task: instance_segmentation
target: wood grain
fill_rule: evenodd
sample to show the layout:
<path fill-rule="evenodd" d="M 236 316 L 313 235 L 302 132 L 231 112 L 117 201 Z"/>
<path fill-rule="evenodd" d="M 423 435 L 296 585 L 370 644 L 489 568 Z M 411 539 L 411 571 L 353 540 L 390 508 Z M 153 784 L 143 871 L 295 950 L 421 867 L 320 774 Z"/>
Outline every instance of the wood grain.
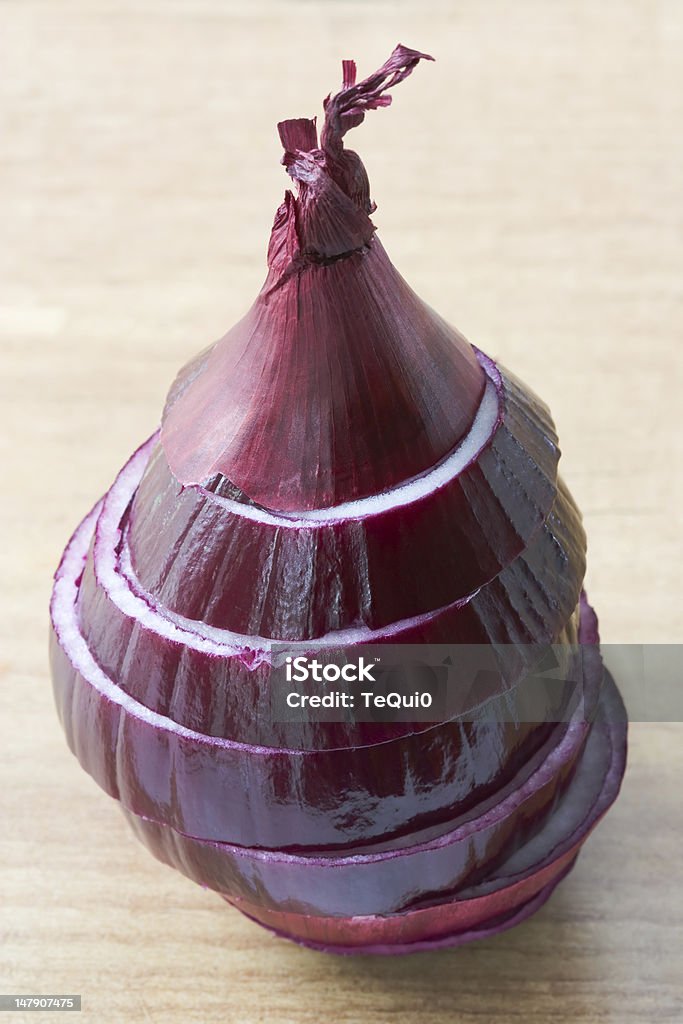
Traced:
<path fill-rule="evenodd" d="M 175 369 L 237 320 L 261 285 L 270 220 L 286 184 L 275 128 L 278 118 L 313 114 L 338 79 L 340 58 L 354 55 L 363 74 L 377 67 L 398 40 L 438 56 L 397 92 L 394 108 L 369 118 L 354 140 L 369 168 L 383 242 L 413 287 L 472 339 L 528 381 L 554 409 L 564 452 L 562 469 L 584 511 L 590 545 L 589 588 L 607 641 L 661 643 L 681 640 L 681 371 L 683 6 L 676 0 L 495 0 L 449 3 L 178 0 L 6 0 L 1 5 L 0 319 L 2 370 L 1 819 L 0 992 L 81 992 L 84 1021 L 225 1022 L 427 1022 L 640 1024 L 683 1020 L 681 818 L 682 727 L 677 724 L 635 724 L 624 794 L 589 843 L 574 873 L 534 919 L 513 932 L 462 950 L 397 960 L 329 958 L 274 939 L 147 855 L 128 833 L 115 807 L 82 772 L 66 748 L 52 705 L 46 662 L 47 605 L 51 574 L 70 529 L 109 483 L 127 454 L 153 429 Z"/>

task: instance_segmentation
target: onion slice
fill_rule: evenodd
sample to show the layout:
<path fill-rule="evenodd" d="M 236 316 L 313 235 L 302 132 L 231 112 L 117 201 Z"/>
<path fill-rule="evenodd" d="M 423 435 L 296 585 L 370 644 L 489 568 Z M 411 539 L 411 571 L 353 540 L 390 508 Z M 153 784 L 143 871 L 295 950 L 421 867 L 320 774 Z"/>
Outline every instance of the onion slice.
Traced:
<path fill-rule="evenodd" d="M 601 694 L 600 711 L 576 775 L 551 818 L 536 836 L 483 882 L 453 895 L 452 899 L 396 914 L 330 917 L 275 911 L 241 899 L 229 901 L 257 922 L 304 945 L 334 953 L 396 954 L 458 945 L 503 931 L 536 912 L 571 869 L 581 847 L 618 795 L 625 768 L 626 756 L 626 712 L 613 680 L 607 673 Z M 596 772 L 599 776 L 596 795 Z"/>

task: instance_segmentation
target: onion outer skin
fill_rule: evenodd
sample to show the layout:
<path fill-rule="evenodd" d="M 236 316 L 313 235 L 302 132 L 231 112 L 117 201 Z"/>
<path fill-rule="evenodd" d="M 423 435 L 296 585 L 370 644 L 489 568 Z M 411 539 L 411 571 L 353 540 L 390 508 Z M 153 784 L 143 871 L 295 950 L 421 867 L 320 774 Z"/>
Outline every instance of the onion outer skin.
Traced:
<path fill-rule="evenodd" d="M 468 341 L 415 294 L 391 263 L 367 216 L 371 236 L 361 252 L 346 252 L 343 259 L 320 267 L 303 253 L 286 267 L 270 265 L 266 281 L 250 310 L 224 337 L 181 369 L 167 397 L 162 419 L 162 445 L 174 476 L 185 485 L 199 483 L 218 472 L 261 505 L 278 510 L 316 509 L 372 495 L 434 466 L 469 431 L 486 379 Z M 295 234 L 302 225 L 293 196 L 280 207 Z M 353 204 L 337 190 L 348 211 Z"/>

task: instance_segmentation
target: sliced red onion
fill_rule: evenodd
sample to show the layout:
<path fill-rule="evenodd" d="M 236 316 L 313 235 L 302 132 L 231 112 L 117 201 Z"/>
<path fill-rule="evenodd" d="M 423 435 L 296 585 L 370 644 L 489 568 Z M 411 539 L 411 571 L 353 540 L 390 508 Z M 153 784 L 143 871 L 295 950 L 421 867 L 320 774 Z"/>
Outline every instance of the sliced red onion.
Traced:
<path fill-rule="evenodd" d="M 98 519 L 94 545 L 82 578 L 79 601 L 81 629 L 99 664 L 117 680 L 117 684 L 152 709 L 170 714 L 177 722 L 208 733 L 251 742 L 286 745 L 286 738 L 270 734 L 275 725 L 268 722 L 269 692 L 258 692 L 269 677 L 271 640 L 208 627 L 167 611 L 130 576 L 119 524 L 142 472 L 151 441 L 135 455 L 110 490 Z M 342 644 L 446 642 L 520 644 L 517 675 L 512 665 L 508 682 L 511 687 L 536 655 L 537 646 L 556 641 L 566 629 L 578 599 L 583 571 L 583 534 L 573 509 L 561 492 L 557 498 L 558 511 L 553 511 L 528 550 L 487 587 L 446 608 L 375 631 L 360 628 L 331 634 L 314 642 L 314 649 Z M 209 705 L 213 720 L 195 718 Z M 303 640 L 287 646 L 308 650 L 312 647 Z M 221 698 L 234 701 L 221 709 Z M 298 735 L 295 746 L 306 745 Z M 330 743 L 341 742 L 335 733 Z M 189 709 L 181 702 L 191 698 Z M 123 543 L 123 556 L 116 555 Z M 316 745 L 326 739 L 316 736 Z"/>
<path fill-rule="evenodd" d="M 395 271 L 374 232 L 368 179 L 361 161 L 342 141 L 370 109 L 388 105 L 390 92 L 426 55 L 399 46 L 378 72 L 357 83 L 354 62 L 344 62 L 343 89 L 327 98 L 320 142 L 314 120 L 290 120 L 279 124 L 285 166 L 298 187 L 278 209 L 268 251 L 268 277 L 250 312 L 231 332 L 182 370 L 168 396 L 161 431 L 136 452 L 106 495 L 77 529 L 58 568 L 52 600 L 51 658 L 56 701 L 70 747 L 99 785 L 120 801 L 137 834 L 160 857 L 225 896 L 251 917 L 293 939 L 336 951 L 396 952 L 454 944 L 510 926 L 534 911 L 573 864 L 579 845 L 616 795 L 624 766 L 625 724 L 612 683 L 600 693 L 600 715 L 591 728 L 602 673 L 596 618 L 580 595 L 585 568 L 585 538 L 576 506 L 557 474 L 558 443 L 547 407 L 422 303 Z M 433 723 L 279 722 L 270 710 L 273 644 L 303 652 L 393 644 L 485 644 L 502 667 L 486 694 Z M 526 722 L 524 685 L 548 644 L 572 645 L 578 638 L 584 693 L 570 721 Z"/>
<path fill-rule="evenodd" d="M 599 657 L 592 661 L 586 705 L 578 709 L 562 741 L 551 746 L 532 774 L 522 773 L 485 805 L 431 839 L 413 836 L 388 848 L 330 854 L 291 854 L 280 851 L 254 850 L 227 844 L 201 842 L 163 825 L 126 814 L 137 835 L 159 859 L 175 867 L 200 884 L 224 894 L 227 898 L 258 902 L 265 908 L 290 913 L 340 916 L 394 913 L 440 893 L 469 887 L 539 828 L 568 783 L 569 789 L 553 827 L 542 833 L 547 839 L 578 827 L 585 809 L 596 804 L 612 759 L 611 745 L 605 741 L 606 709 L 618 725 L 613 693 L 602 689 L 603 668 Z M 584 745 L 590 726 L 584 711 L 593 707 L 594 697 L 600 697 L 602 716 L 584 755 Z M 533 864 L 537 848 L 542 848 L 544 840 L 537 838 L 524 847 Z M 522 858 L 515 866 L 521 870 L 528 866 Z"/>
<path fill-rule="evenodd" d="M 488 811 L 427 842 L 414 843 L 412 836 L 390 850 L 333 854 L 290 854 L 195 840 L 159 823 L 126 814 L 137 835 L 157 857 L 188 875 L 192 880 L 229 897 L 260 904 L 264 908 L 303 915 L 342 916 L 394 913 L 422 898 L 467 885 L 474 873 L 479 875 L 517 845 L 552 811 L 559 793 L 571 777 L 584 746 L 589 727 L 578 714 L 566 734 L 531 776 L 510 787 L 507 796 L 492 803 Z"/>
<path fill-rule="evenodd" d="M 508 759 L 516 769 L 520 743 L 527 758 L 533 751 L 511 722 L 499 722 L 487 711 L 478 731 L 475 723 L 433 729 L 418 746 L 409 736 L 381 747 L 382 770 L 378 772 L 378 753 L 370 746 L 325 752 L 316 748 L 281 751 L 265 748 L 258 758 L 246 758 L 244 745 L 198 734 L 165 717 L 149 718 L 150 709 L 125 698 L 118 685 L 105 677 L 79 633 L 84 651 L 79 661 L 65 639 L 61 641 L 69 653 L 62 660 L 55 646 L 53 658 L 64 667 L 53 675 L 68 718 L 64 725 L 82 764 L 105 789 L 137 813 L 156 819 L 169 813 L 168 823 L 189 834 L 259 846 L 282 845 L 282 836 L 294 837 L 297 845 L 327 845 L 369 839 L 391 830 L 390 822 L 402 829 L 464 801 L 474 801 L 503 780 Z M 492 620 L 499 632 L 501 597 L 513 608 L 501 579 L 500 597 L 494 597 L 498 582 L 474 598 L 490 607 Z M 66 575 L 81 578 L 91 519 L 73 542 L 82 552 Z M 54 602 L 55 627 L 61 639 L 57 617 L 76 593 L 63 578 L 65 600 Z M 136 461 L 145 458 L 143 449 L 120 475 L 119 484 L 134 486 Z M 497 642 L 534 638 L 524 633 L 493 635 Z M 566 582 L 569 558 L 564 555 L 555 569 Z M 119 632 L 118 641 L 123 651 L 131 651 L 130 638 Z M 457 754 L 463 747 L 469 752 L 470 769 Z M 74 608 L 69 613 L 73 629 L 80 629 Z M 344 799 L 339 799 L 339 778 L 345 778 Z M 405 791 L 405 771 L 409 771 L 413 788 Z M 199 803 L 193 790 L 198 784 L 204 796 Z M 533 624 L 537 609 L 531 603 L 529 623 Z M 264 706 L 257 722 L 270 720 Z M 251 707 L 244 699 L 243 715 L 246 720 Z M 569 616 L 569 604 L 561 612 L 561 619 Z M 527 595 L 533 577 L 527 576 Z M 251 785 L 243 785 L 248 771 Z M 99 529 L 107 527 L 99 516 Z M 508 630 L 515 621 L 508 616 Z"/>
<path fill-rule="evenodd" d="M 432 901 L 429 905 L 395 914 L 327 917 L 275 910 L 241 899 L 230 900 L 238 909 L 285 937 L 328 952 L 394 954 L 457 945 L 500 932 L 528 917 L 543 904 L 574 863 L 581 847 L 619 793 L 626 762 L 626 713 L 614 683 L 607 674 L 602 691 L 600 711 L 574 778 L 554 813 L 539 832 L 493 872 L 491 878 L 453 894 L 447 902 Z"/>
<path fill-rule="evenodd" d="M 155 819 L 161 816 L 179 830 L 207 838 L 230 839 L 248 845 L 277 846 L 284 842 L 299 845 L 327 845 L 386 833 L 398 816 L 397 807 L 404 804 L 415 821 L 463 796 L 456 782 L 464 767 L 457 755 L 462 726 L 455 726 L 450 735 L 428 735 L 420 741 L 419 754 L 411 759 L 414 790 L 406 793 L 401 756 L 414 746 L 409 736 L 377 750 L 371 747 L 342 750 L 281 750 L 238 743 L 196 733 L 134 701 L 100 670 L 81 634 L 76 613 L 77 588 L 98 508 L 86 519 L 68 547 L 56 583 L 52 609 L 54 629 L 52 651 L 56 699 L 70 744 L 83 766 L 103 788 L 135 812 Z M 378 767 L 386 763 L 387 746 L 396 747 L 397 777 Z M 483 727 L 494 733 L 509 724 L 486 721 Z M 421 784 L 418 771 L 421 764 L 427 777 Z M 343 797 L 339 790 L 339 778 L 345 778 Z M 348 768 L 349 775 L 340 774 L 340 767 Z M 467 794 L 473 788 L 467 776 Z"/>

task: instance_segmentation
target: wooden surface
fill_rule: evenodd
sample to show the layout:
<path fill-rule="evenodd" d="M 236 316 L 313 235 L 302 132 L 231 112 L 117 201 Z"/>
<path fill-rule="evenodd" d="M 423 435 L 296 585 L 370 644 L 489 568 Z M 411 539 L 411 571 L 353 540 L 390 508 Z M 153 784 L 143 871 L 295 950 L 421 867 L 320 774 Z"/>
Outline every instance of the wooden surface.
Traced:
<path fill-rule="evenodd" d="M 635 1022 L 682 1021 L 681 725 L 635 724 L 623 795 L 586 847 L 577 868 L 540 914 L 517 930 L 466 949 L 398 960 L 329 958 L 277 940 L 147 855 L 128 833 L 116 807 L 80 769 L 66 747 L 53 709 L 46 663 L 47 606 L 51 577 L 65 539 L 135 445 L 153 429 L 175 369 L 238 319 L 262 283 L 270 221 L 286 184 L 275 128 L 278 118 L 319 113 L 322 97 L 339 82 L 339 59 L 353 55 L 364 74 L 376 68 L 398 40 L 437 55 L 397 91 L 394 108 L 376 112 L 353 136 L 370 172 L 381 239 L 412 286 L 479 345 L 527 380 L 552 405 L 562 441 L 564 473 L 585 513 L 590 545 L 589 587 L 608 642 L 673 642 L 681 640 L 680 400 L 683 255 L 682 159 L 683 5 L 677 0 L 461 0 L 457 3 L 231 2 L 224 0 L 6 0 L 1 4 L 0 327 L 2 334 L 2 584 L 0 992 L 81 993 L 88 1022 L 414 1022 Z"/>

